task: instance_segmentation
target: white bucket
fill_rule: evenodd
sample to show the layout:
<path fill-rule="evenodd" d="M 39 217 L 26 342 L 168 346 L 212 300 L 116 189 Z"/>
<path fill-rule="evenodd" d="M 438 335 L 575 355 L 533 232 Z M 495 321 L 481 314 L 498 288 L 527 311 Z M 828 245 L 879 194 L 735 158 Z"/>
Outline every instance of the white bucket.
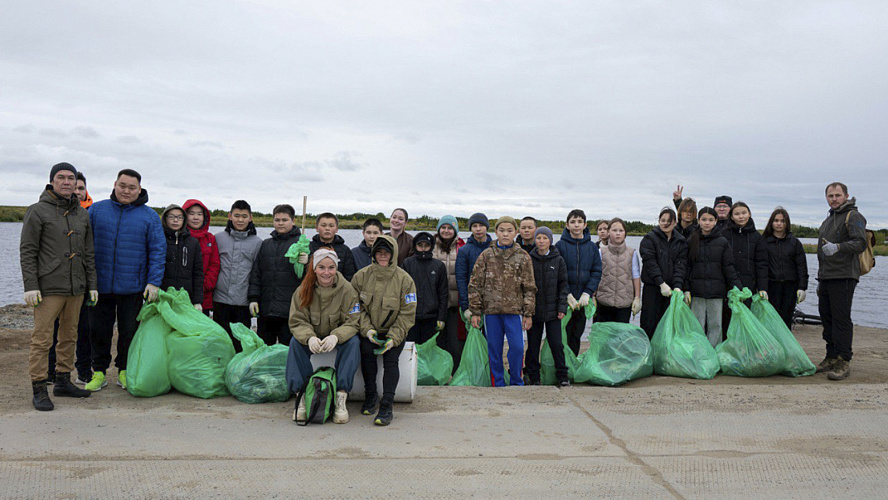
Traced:
<path fill-rule="evenodd" d="M 400 376 L 395 395 L 395 402 L 406 403 L 412 402 L 415 396 L 417 384 L 417 360 L 414 342 L 405 342 L 404 347 L 399 357 L 399 366 Z M 349 394 L 349 401 L 361 401 L 365 400 L 364 380 L 360 366 L 354 377 L 352 390 Z M 313 354 L 310 359 L 314 369 L 325 366 L 335 366 L 336 350 L 328 353 Z M 381 356 L 377 356 L 377 388 L 381 395 L 383 379 L 383 370 Z"/>

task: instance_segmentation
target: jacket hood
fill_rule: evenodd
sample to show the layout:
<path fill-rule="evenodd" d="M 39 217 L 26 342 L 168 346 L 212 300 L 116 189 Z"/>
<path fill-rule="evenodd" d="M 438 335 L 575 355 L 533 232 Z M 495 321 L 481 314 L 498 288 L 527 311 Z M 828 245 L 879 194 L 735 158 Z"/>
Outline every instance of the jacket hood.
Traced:
<path fill-rule="evenodd" d="M 187 227 L 187 223 L 183 222 L 183 226 L 179 231 L 175 231 L 168 227 L 166 223 L 166 217 L 169 212 L 173 210 L 180 210 L 184 213 L 184 209 L 180 206 L 176 204 L 171 204 L 165 208 L 161 215 L 162 224 L 165 234 L 174 236 L 178 234 L 180 236 L 184 236 L 190 234 Z"/>
<path fill-rule="evenodd" d="M 548 254 L 544 255 L 539 254 L 539 249 L 535 247 L 530 253 L 530 256 L 534 259 L 542 261 L 547 261 L 561 256 L 558 250 L 555 245 L 551 245 Z"/>
<path fill-rule="evenodd" d="M 591 241 L 591 236 L 588 227 L 583 230 L 583 236 L 579 239 L 572 237 L 568 228 L 564 229 L 561 236 L 561 240 L 571 243 L 583 243 L 587 241 Z"/>
<path fill-rule="evenodd" d="M 70 207 L 74 205 L 79 205 L 79 200 L 75 193 L 69 198 L 65 199 L 55 192 L 51 184 L 47 184 L 46 188 L 39 198 L 39 201 L 53 204 L 62 207 Z"/>
<path fill-rule="evenodd" d="M 319 235 L 315 234 L 311 240 L 323 246 L 334 245 L 342 245 L 345 243 L 343 238 L 339 234 L 335 234 L 332 242 L 328 243 L 322 242 Z"/>
<path fill-rule="evenodd" d="M 377 265 L 374 254 L 379 247 L 388 247 L 392 252 L 392 257 L 387 267 L 396 267 L 397 265 L 398 245 L 396 239 L 388 235 L 380 235 L 376 240 L 371 248 L 371 255 L 372 263 Z"/>
<path fill-rule="evenodd" d="M 257 233 L 255 226 L 252 221 L 250 221 L 245 232 L 247 233 L 247 236 L 256 235 Z M 238 231 L 234 228 L 231 220 L 228 220 L 226 226 L 225 231 L 230 234 L 233 232 L 238 233 L 241 231 Z"/>
<path fill-rule="evenodd" d="M 142 188 L 139 195 L 130 205 L 134 206 L 138 206 L 147 204 L 149 197 L 147 189 Z M 110 198 L 113 202 L 122 205 L 118 200 L 113 190 L 112 191 Z"/>
<path fill-rule="evenodd" d="M 741 228 L 732 220 L 728 222 L 726 227 L 729 231 L 733 231 L 741 233 L 749 233 L 757 231 L 755 225 L 754 221 L 751 217 L 746 225 Z"/>
<path fill-rule="evenodd" d="M 358 246 L 357 248 L 361 251 L 366 253 L 369 255 L 371 248 L 366 243 L 366 241 L 362 240 Z"/>
<path fill-rule="evenodd" d="M 272 229 L 271 235 L 272 239 L 281 240 L 290 238 L 294 238 L 298 239 L 301 234 L 300 228 L 294 226 L 291 230 L 286 233 L 282 234 Z"/>
<path fill-rule="evenodd" d="M 194 199 L 189 199 L 184 203 L 182 207 L 186 214 L 189 209 L 195 205 L 200 206 L 203 211 L 204 217 L 203 225 L 199 229 L 195 230 L 189 228 L 192 234 L 199 237 L 206 233 L 210 225 L 210 212 L 204 204 L 198 200 Z M 187 227 L 187 220 L 186 225 Z"/>
<path fill-rule="evenodd" d="M 93 201 L 88 191 L 88 189 L 85 194 L 86 194 L 86 196 L 84 200 L 80 202 L 81 207 L 85 209 L 89 208 L 93 203 Z"/>
<path fill-rule="evenodd" d="M 843 214 L 846 212 L 853 210 L 859 210 L 856 206 L 856 197 L 851 197 L 844 203 L 836 209 L 830 209 L 829 211 L 830 215 L 839 214 Z"/>

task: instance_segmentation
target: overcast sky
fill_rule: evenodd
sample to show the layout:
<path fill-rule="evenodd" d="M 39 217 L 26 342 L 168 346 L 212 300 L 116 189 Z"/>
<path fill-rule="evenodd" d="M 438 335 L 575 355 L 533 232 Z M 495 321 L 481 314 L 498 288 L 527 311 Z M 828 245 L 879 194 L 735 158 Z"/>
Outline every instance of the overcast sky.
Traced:
<path fill-rule="evenodd" d="M 474 212 L 560 219 L 573 207 L 584 208 L 590 219 L 616 216 L 653 222 L 679 182 L 703 206 L 722 193 L 749 203 L 760 228 L 776 204 L 785 206 L 796 223 L 819 224 L 826 212 L 823 187 L 832 180 L 846 181 L 871 226 L 888 227 L 886 167 L 888 163 L 888 2 L 589 2 L 151 2 L 25 2 L 1 0 L 0 51 L 0 204 L 27 205 L 36 200 L 54 163 L 67 160 L 86 173 L 94 200 L 107 198 L 118 169 L 140 170 L 153 207 L 197 197 L 213 208 L 226 208 L 241 197 L 263 212 L 284 201 L 297 206 L 308 195 L 310 212 L 386 212 L 403 205 L 412 214 L 467 216 Z"/>

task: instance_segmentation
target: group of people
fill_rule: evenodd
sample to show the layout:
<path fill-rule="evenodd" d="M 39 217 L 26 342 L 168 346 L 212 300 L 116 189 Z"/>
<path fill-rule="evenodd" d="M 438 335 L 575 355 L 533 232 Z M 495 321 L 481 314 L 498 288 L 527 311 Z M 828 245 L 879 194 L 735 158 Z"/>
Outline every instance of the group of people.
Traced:
<path fill-rule="evenodd" d="M 756 229 L 749 206 L 720 195 L 711 207 L 699 207 L 678 188 L 673 194 L 675 206 L 661 209 L 656 227 L 644 236 L 637 250 L 626 245 L 627 225 L 620 217 L 596 223 L 594 243 L 584 211 L 570 210 L 560 239 L 533 218 L 498 217 L 493 225 L 483 212 L 468 218 L 469 239 L 459 238 L 459 223 L 452 214 L 439 218 L 435 233 L 407 234 L 408 211 L 400 207 L 392 212 L 387 233 L 381 220 L 370 218 L 363 224 L 361 244 L 350 249 L 338 233 L 338 217 L 329 211 L 316 217 L 316 233 L 306 250 L 294 253 L 301 235 L 292 205 L 282 204 L 273 208 L 273 233 L 264 241 L 256 234 L 250 205 L 242 199 L 232 203 L 224 231 L 210 234 L 210 210 L 195 198 L 166 208 L 160 217 L 150 208 L 140 173 L 126 168 L 119 172 L 109 199 L 93 203 L 86 190 L 86 177 L 67 162 L 51 168 L 50 181 L 37 203 L 28 208 L 23 223 L 20 251 L 26 303 L 36 308 L 29 361 L 35 409 L 53 410 L 46 384 L 53 383 L 54 396 L 85 397 L 107 386 L 114 324 L 118 327 L 116 364 L 118 385 L 125 388 L 128 348 L 138 327 L 137 317 L 143 302 L 156 300 L 159 290 L 171 287 L 187 290 L 192 303 L 231 334 L 230 323 L 249 325 L 256 316 L 258 335 L 268 344 L 289 345 L 286 375 L 291 392 L 298 393 L 312 373 L 311 355 L 336 350 L 337 396 L 333 422 L 348 422 L 346 400 L 358 368 L 362 369 L 366 397 L 360 411 L 382 426 L 391 423 L 395 390 L 399 382 L 398 359 L 406 341 L 425 343 L 437 335 L 436 343 L 451 354 L 457 370 L 469 326 L 480 329 L 487 339 L 492 386 L 507 385 L 502 352 L 508 342 L 509 385 L 540 384 L 540 348 L 544 334 L 553 354 L 559 384 L 569 386 L 560 325 L 568 310 L 597 304 L 595 322 L 627 322 L 640 312 L 642 328 L 651 338 L 674 293 L 682 293 L 714 346 L 722 340 L 728 323 L 725 299 L 730 287 L 747 287 L 772 302 L 789 326 L 795 305 L 805 299 L 808 277 L 804 249 L 792 232 L 788 211 L 778 207 L 771 215 L 762 235 Z M 827 356 L 817 367 L 838 381 L 850 375 L 852 326 L 849 309 L 860 271 L 857 255 L 866 247 L 865 222 L 844 184 L 831 182 L 825 190 L 830 212 L 820 229 L 818 293 Z M 568 347 L 578 355 L 587 318 L 573 313 L 566 327 Z M 384 374 L 381 395 L 376 384 L 379 356 Z M 300 401 L 294 418 L 305 420 L 305 401 Z M 82 388 L 71 382 L 74 367 Z"/>

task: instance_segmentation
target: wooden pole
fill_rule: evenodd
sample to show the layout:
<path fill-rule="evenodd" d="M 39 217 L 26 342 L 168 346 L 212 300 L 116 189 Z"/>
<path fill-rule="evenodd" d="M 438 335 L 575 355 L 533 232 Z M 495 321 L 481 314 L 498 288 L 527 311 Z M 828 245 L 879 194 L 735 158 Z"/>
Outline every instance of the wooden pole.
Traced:
<path fill-rule="evenodd" d="M 301 230 L 304 235 L 305 227 L 306 216 L 307 200 L 307 196 L 303 196 L 303 203 L 302 222 L 302 226 Z"/>

